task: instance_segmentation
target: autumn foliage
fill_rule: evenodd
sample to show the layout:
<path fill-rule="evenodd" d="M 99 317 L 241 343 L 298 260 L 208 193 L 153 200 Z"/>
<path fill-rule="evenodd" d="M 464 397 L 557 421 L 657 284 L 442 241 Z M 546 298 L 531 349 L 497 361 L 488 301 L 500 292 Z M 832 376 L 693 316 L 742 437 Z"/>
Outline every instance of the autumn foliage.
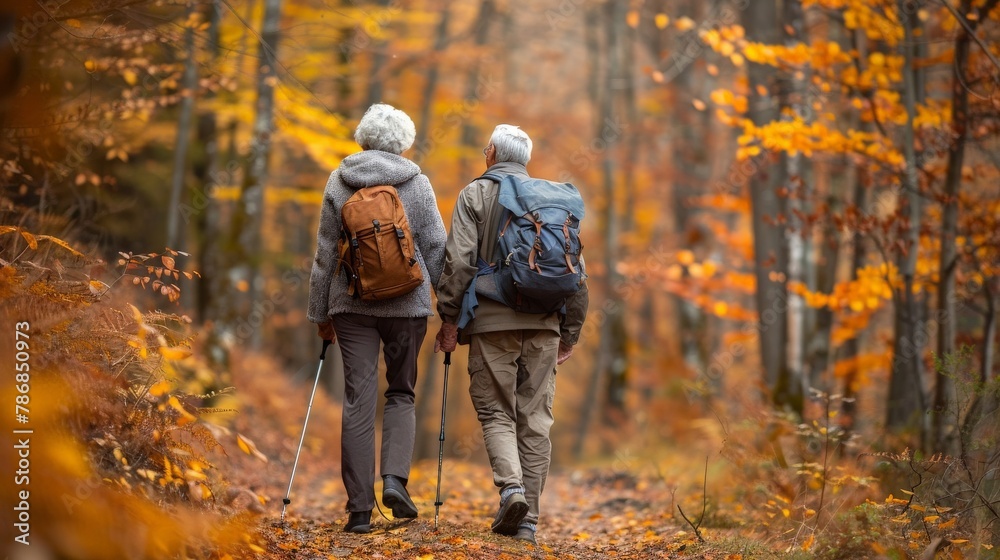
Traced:
<path fill-rule="evenodd" d="M 54 556 L 72 558 L 380 557 L 389 558 L 993 558 L 1000 554 L 997 317 L 1000 303 L 1000 6 L 998 0 L 817 0 L 702 2 L 684 0 L 281 1 L 13 0 L 0 13 L 0 323 L 4 360 L 18 348 L 13 324 L 30 324 L 32 463 L 32 536 Z M 521 125 L 534 139 L 533 174 L 578 185 L 589 209 L 582 229 L 592 300 L 581 343 L 557 377 L 553 464 L 536 548 L 488 534 L 495 500 L 478 424 L 466 397 L 465 350 L 457 351 L 450 380 L 443 526 L 432 524 L 443 366 L 424 341 L 417 392 L 418 438 L 411 488 L 422 516 L 409 525 L 382 518 L 369 538 L 340 534 L 345 496 L 339 480 L 341 371 L 334 355 L 325 366 L 286 524 L 277 523 L 320 347 L 304 309 L 323 184 L 342 158 L 359 149 L 351 137 L 358 117 L 375 100 L 390 103 L 410 113 L 419 129 L 410 156 L 432 180 L 446 225 L 459 190 L 482 171 L 482 147 L 499 121 Z M 15 400 L 18 388 L 4 382 L 0 401 Z M 4 504 L 18 503 L 11 487 L 2 485 Z M 4 414 L 3 429 L 17 429 L 16 416 Z M 17 461 L 8 445 L 0 463 Z"/>

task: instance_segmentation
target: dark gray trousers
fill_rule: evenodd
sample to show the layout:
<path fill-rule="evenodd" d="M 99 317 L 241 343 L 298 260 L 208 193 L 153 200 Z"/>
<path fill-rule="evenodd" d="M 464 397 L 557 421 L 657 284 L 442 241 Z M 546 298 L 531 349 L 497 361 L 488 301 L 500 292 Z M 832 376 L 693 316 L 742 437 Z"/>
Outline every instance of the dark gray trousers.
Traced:
<path fill-rule="evenodd" d="M 352 511 L 371 511 L 375 505 L 375 420 L 378 396 L 378 355 L 381 342 L 386 365 L 388 386 L 383 414 L 380 475 L 393 475 L 405 480 L 409 478 L 415 435 L 414 387 L 417 375 L 417 356 L 427 329 L 427 318 L 381 318 L 355 314 L 339 314 L 332 317 L 344 364 L 345 390 L 342 419 L 342 477 L 348 495 L 347 510 Z"/>

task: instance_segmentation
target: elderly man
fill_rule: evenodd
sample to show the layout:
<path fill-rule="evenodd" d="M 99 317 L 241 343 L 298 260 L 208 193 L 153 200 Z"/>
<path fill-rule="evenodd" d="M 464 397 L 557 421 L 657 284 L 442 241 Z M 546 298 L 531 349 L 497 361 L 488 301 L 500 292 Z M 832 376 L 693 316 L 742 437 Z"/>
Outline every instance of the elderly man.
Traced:
<path fill-rule="evenodd" d="M 496 486 L 500 488 L 500 503 L 492 528 L 494 532 L 534 543 L 539 514 L 539 499 L 543 490 L 551 459 L 550 428 L 553 422 L 552 408 L 555 386 L 555 367 L 569 358 L 585 319 L 588 301 L 586 284 L 579 291 L 565 301 L 564 313 L 523 313 L 490 298 L 479 298 L 474 319 L 462 328 L 462 342 L 469 344 L 470 395 L 482 427 Z M 496 262 L 499 225 L 503 209 L 498 200 L 500 185 L 493 179 L 482 177 L 465 186 L 458 197 L 446 246 L 445 267 L 437 286 L 438 307 L 443 323 L 436 339 L 435 351 L 454 351 L 459 337 L 458 324 L 467 290 L 477 274 L 479 262 Z M 484 151 L 488 175 L 495 177 L 513 176 L 528 180 L 526 165 L 531 157 L 532 143 L 527 134 L 515 126 L 502 124 L 496 127 Z"/>

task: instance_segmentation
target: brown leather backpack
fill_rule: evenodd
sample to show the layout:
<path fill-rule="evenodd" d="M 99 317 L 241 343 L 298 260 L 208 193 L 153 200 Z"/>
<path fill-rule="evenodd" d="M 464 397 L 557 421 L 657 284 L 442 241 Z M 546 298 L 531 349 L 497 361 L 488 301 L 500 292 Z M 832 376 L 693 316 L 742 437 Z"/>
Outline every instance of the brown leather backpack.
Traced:
<path fill-rule="evenodd" d="M 348 274 L 348 294 L 366 301 L 390 299 L 411 292 L 423 283 L 423 275 L 417 259 L 413 238 L 403 207 L 394 186 L 374 186 L 360 189 L 345 202 L 341 210 L 342 230 L 339 242 L 340 264 Z"/>

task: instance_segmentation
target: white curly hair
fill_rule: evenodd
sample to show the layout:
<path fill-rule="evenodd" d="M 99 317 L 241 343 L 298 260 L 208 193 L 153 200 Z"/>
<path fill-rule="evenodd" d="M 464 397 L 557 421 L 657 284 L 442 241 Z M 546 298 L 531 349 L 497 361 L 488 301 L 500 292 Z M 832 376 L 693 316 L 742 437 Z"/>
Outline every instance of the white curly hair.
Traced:
<path fill-rule="evenodd" d="M 387 104 L 378 103 L 369 107 L 356 128 L 354 138 L 363 150 L 376 150 L 399 154 L 411 147 L 414 141 L 416 132 L 414 123 L 406 113 Z"/>
<path fill-rule="evenodd" d="M 527 165 L 531 157 L 532 147 L 532 142 L 529 136 L 517 126 L 506 124 L 501 124 L 496 126 L 491 136 L 490 143 L 495 147 L 496 162 L 513 162 Z"/>

